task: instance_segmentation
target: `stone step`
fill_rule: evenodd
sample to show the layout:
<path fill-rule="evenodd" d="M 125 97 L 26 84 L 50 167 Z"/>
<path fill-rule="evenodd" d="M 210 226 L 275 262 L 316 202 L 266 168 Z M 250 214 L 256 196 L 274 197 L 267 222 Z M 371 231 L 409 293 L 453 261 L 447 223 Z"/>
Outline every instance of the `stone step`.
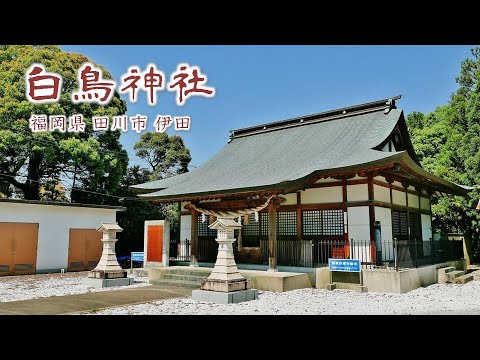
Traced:
<path fill-rule="evenodd" d="M 454 279 L 458 277 L 466 275 L 464 271 L 460 271 L 456 270 L 457 271 L 452 271 L 448 273 L 447 274 L 448 279 L 449 281 L 453 281 Z"/>
<path fill-rule="evenodd" d="M 438 269 L 437 272 L 438 283 L 447 283 L 449 280 L 449 274 L 456 270 L 455 269 L 454 267 L 450 266 L 451 267 L 446 267 Z"/>
<path fill-rule="evenodd" d="M 213 269 L 203 270 L 205 269 L 198 269 L 197 267 L 197 270 L 193 269 L 182 269 L 174 268 L 170 269 L 168 268 L 164 268 L 166 269 L 162 269 L 163 274 L 171 274 L 184 275 L 201 276 L 208 277 Z"/>
<path fill-rule="evenodd" d="M 176 287 L 194 289 L 200 289 L 201 283 L 196 281 L 188 281 L 186 280 L 180 281 L 172 279 L 159 279 L 157 280 L 150 280 L 149 283 L 163 288 Z"/>
<path fill-rule="evenodd" d="M 167 273 L 163 275 L 163 279 L 170 279 L 180 281 L 186 280 L 187 281 L 200 282 L 206 279 L 209 276 L 202 276 L 186 274 Z"/>
<path fill-rule="evenodd" d="M 474 276 L 470 274 L 466 274 L 468 275 L 463 275 L 456 277 L 451 280 L 452 283 L 457 284 L 465 284 L 473 280 L 474 278 Z"/>

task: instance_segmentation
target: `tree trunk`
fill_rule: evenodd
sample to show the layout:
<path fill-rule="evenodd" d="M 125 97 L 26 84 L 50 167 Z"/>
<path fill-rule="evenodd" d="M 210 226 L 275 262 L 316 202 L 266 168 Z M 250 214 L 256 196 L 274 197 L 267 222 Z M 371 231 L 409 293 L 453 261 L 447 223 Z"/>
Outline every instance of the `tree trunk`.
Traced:
<path fill-rule="evenodd" d="M 24 198 L 24 199 L 29 200 L 40 200 L 39 191 L 39 184 L 34 182 L 28 181 L 26 185 L 23 190 Z"/>
<path fill-rule="evenodd" d="M 24 187 L 22 190 L 24 194 L 24 198 L 28 200 L 40 200 L 39 192 L 40 186 L 39 182 L 40 178 L 40 167 L 42 159 L 42 154 L 32 154 L 29 159 L 28 170 L 28 178 L 25 183 Z"/>

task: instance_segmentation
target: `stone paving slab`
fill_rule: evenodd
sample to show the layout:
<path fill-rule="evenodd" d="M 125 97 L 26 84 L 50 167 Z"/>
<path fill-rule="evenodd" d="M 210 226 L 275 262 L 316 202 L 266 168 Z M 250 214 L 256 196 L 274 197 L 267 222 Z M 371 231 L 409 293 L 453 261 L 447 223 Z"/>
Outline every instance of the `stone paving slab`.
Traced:
<path fill-rule="evenodd" d="M 112 307 L 119 306 L 137 304 L 167 299 L 191 296 L 191 290 L 180 288 L 162 288 L 154 286 L 147 286 L 137 288 L 106 291 L 64 296 L 18 301 L 0 303 L 0 315 L 42 315 L 73 314 L 82 312 L 95 311 Z"/>

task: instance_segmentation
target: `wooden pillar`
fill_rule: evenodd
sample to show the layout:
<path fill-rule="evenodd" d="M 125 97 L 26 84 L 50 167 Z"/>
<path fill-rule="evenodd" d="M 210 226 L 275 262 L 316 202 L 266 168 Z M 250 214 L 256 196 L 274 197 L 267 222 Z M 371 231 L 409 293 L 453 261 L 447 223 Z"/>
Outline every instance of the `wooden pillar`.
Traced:
<path fill-rule="evenodd" d="M 268 218 L 269 230 L 268 234 L 269 248 L 269 267 L 268 271 L 277 271 L 277 227 L 276 208 L 272 199 L 268 205 Z"/>
<path fill-rule="evenodd" d="M 190 244 L 191 248 L 190 266 L 193 267 L 198 267 L 198 262 L 197 257 L 198 259 L 198 218 L 199 212 L 193 209 L 191 211 L 191 240 Z"/>
<path fill-rule="evenodd" d="M 373 204 L 374 198 L 373 176 L 369 176 L 368 179 L 368 190 L 369 208 L 369 212 L 370 232 L 370 241 L 374 241 L 375 239 L 375 231 L 374 227 L 375 217 L 375 209 Z"/>
<path fill-rule="evenodd" d="M 344 241 L 348 241 L 348 209 L 346 205 L 347 201 L 348 201 L 347 196 L 347 179 L 344 175 L 344 177 L 342 177 L 342 200 L 344 205 L 343 206 L 344 225 L 343 234 L 343 239 Z"/>
<path fill-rule="evenodd" d="M 410 222 L 410 212 L 408 208 L 409 207 L 408 194 L 408 186 L 409 186 L 406 182 L 401 184 L 403 186 L 405 190 L 406 204 L 406 212 L 407 230 L 408 230 L 407 237 L 408 241 L 412 240 L 411 239 Z"/>
<path fill-rule="evenodd" d="M 242 251 L 243 247 L 243 243 L 242 245 L 243 240 L 243 236 L 242 231 L 243 233 L 243 226 L 242 228 L 238 230 L 237 248 L 238 251 Z"/>
<path fill-rule="evenodd" d="M 301 240 L 302 238 L 302 220 L 301 201 L 301 195 L 300 191 L 298 192 L 297 193 L 297 206 L 296 210 L 297 224 L 296 228 L 297 232 L 297 240 Z"/>

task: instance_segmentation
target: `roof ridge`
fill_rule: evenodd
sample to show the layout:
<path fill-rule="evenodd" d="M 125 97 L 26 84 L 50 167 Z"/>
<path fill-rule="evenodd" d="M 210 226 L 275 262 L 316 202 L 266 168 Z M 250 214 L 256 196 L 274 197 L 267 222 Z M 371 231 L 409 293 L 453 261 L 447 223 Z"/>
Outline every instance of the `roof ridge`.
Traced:
<path fill-rule="evenodd" d="M 386 114 L 392 109 L 396 109 L 395 101 L 401 98 L 402 95 L 398 95 L 393 97 L 379 100 L 367 103 L 364 103 L 313 114 L 300 116 L 283 120 L 251 126 L 234 130 L 230 130 L 230 135 L 229 142 L 236 138 L 287 128 L 305 125 L 325 121 L 329 121 L 369 112 L 384 110 Z"/>

